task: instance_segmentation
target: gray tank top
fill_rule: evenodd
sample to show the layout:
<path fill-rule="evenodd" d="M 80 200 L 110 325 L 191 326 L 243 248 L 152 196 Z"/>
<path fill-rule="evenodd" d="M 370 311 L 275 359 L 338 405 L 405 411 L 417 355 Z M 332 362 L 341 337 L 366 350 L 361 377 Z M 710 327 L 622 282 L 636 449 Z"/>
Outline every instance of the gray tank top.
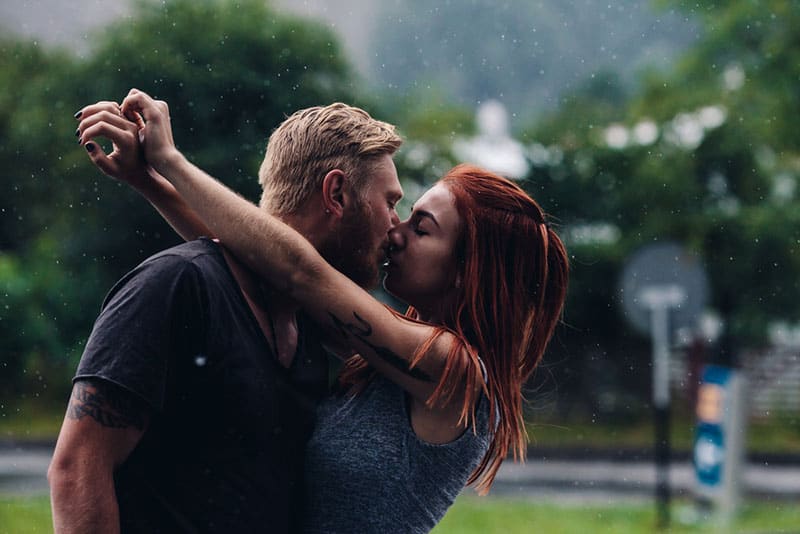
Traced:
<path fill-rule="evenodd" d="M 488 449 L 490 438 L 488 430 L 488 401 L 482 396 L 477 409 L 477 434 L 470 428 L 451 443 L 439 445 L 427 443 L 418 438 L 411 427 L 404 391 L 397 385 L 378 375 L 357 397 L 332 397 L 319 406 L 316 428 L 307 446 L 305 533 L 428 533 L 445 514 Z"/>

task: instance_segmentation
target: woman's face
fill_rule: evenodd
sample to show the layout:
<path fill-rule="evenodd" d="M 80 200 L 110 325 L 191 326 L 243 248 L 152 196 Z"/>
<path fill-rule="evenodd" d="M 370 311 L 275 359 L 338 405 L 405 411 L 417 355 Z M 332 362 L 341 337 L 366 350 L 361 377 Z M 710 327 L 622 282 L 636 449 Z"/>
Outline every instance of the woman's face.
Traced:
<path fill-rule="evenodd" d="M 456 247 L 462 222 L 454 204 L 454 197 L 446 186 L 437 184 L 426 192 L 414 205 L 410 217 L 389 232 L 390 247 L 384 285 L 388 292 L 418 309 L 423 317 L 430 319 L 443 312 L 453 296 L 457 275 Z"/>

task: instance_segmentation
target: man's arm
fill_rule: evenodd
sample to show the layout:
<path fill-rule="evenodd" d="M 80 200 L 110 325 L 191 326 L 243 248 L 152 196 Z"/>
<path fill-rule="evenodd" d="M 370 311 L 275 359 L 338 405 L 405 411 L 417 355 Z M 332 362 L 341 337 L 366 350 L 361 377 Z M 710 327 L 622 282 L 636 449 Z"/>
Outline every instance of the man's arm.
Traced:
<path fill-rule="evenodd" d="M 54 530 L 57 534 L 97 532 L 119 533 L 119 513 L 114 486 L 114 471 L 129 455 L 139 442 L 149 422 L 149 411 L 144 402 L 122 388 L 99 379 L 82 379 L 75 382 L 47 476 L 50 485 Z"/>

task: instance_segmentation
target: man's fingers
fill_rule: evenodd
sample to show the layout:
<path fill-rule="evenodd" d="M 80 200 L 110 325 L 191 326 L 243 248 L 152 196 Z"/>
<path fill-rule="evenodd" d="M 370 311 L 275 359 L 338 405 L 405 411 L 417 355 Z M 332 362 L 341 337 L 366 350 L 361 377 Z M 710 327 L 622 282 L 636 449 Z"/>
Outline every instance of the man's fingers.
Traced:
<path fill-rule="evenodd" d="M 123 101 L 121 108 L 124 115 L 128 117 L 130 113 L 138 113 L 143 116 L 145 121 L 158 120 L 159 115 L 162 110 L 150 96 L 143 92 L 133 89 Z"/>

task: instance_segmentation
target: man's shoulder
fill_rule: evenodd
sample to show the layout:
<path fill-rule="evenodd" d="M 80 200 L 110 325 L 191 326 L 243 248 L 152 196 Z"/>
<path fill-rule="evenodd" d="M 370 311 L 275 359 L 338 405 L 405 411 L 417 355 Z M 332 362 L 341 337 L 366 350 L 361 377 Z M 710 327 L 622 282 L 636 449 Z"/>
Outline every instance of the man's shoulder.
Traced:
<path fill-rule="evenodd" d="M 220 245 L 216 242 L 204 237 L 198 239 L 182 243 L 160 251 L 152 255 L 143 262 L 142 265 L 154 262 L 165 262 L 179 264 L 195 262 L 199 259 L 207 257 L 221 257 L 221 252 Z"/>
<path fill-rule="evenodd" d="M 205 237 L 168 248 L 154 254 L 124 275 L 111 289 L 104 300 L 104 307 L 109 300 L 122 291 L 127 292 L 132 290 L 137 292 L 148 288 L 152 291 L 168 291 L 176 285 L 187 283 L 193 284 L 201 279 L 212 277 L 227 276 L 227 270 L 218 244 Z"/>
<path fill-rule="evenodd" d="M 198 273 L 212 273 L 226 270 L 225 263 L 219 244 L 207 238 L 201 238 L 196 240 L 190 241 L 162 250 L 150 256 L 130 272 L 128 276 L 141 274 L 143 271 L 149 274 L 160 273 L 170 273 L 173 277 L 189 270 Z"/>

